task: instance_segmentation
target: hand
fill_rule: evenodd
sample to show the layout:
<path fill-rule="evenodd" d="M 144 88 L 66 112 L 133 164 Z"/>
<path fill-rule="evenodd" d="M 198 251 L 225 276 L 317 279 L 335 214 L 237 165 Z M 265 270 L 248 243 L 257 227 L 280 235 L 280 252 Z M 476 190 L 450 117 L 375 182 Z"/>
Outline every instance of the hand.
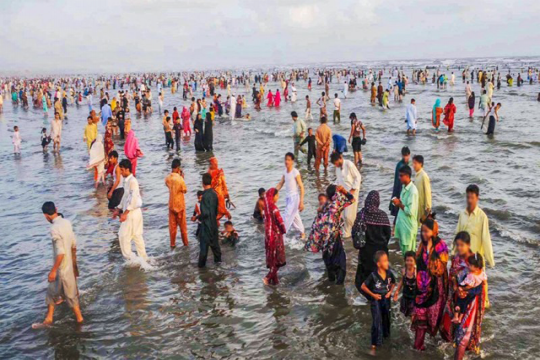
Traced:
<path fill-rule="evenodd" d="M 398 297 L 399 293 L 396 291 L 393 297 L 393 301 L 396 302 L 398 301 Z"/>
<path fill-rule="evenodd" d="M 192 222 L 194 222 L 198 219 L 197 218 L 196 216 L 192 216 L 191 219 Z"/>
<path fill-rule="evenodd" d="M 304 209 L 304 205 L 303 201 L 301 201 L 298 208 L 301 213 Z"/>
<path fill-rule="evenodd" d="M 125 222 L 127 219 L 127 215 L 126 213 L 122 213 L 120 216 L 119 221 L 121 222 Z"/>
<path fill-rule="evenodd" d="M 107 196 L 108 199 L 111 199 L 112 195 L 112 191 L 108 193 Z"/>
<path fill-rule="evenodd" d="M 374 300 L 381 300 L 382 298 L 383 297 L 379 294 L 373 294 L 372 296 Z"/>
<path fill-rule="evenodd" d="M 120 213 L 119 209 L 114 209 L 112 216 L 113 219 L 117 219 L 115 218 L 118 217 Z"/>
<path fill-rule="evenodd" d="M 341 192 L 345 190 L 343 187 L 344 186 L 338 185 L 336 187 L 336 192 Z"/>
<path fill-rule="evenodd" d="M 385 295 L 385 298 L 388 298 L 386 299 L 391 298 L 392 294 L 393 293 L 389 292 Z"/>
<path fill-rule="evenodd" d="M 56 279 L 57 274 L 56 270 L 51 270 L 48 276 L 48 282 L 54 282 Z"/>
<path fill-rule="evenodd" d="M 396 198 L 392 200 L 392 201 L 395 206 L 399 206 L 401 203 L 400 199 Z"/>

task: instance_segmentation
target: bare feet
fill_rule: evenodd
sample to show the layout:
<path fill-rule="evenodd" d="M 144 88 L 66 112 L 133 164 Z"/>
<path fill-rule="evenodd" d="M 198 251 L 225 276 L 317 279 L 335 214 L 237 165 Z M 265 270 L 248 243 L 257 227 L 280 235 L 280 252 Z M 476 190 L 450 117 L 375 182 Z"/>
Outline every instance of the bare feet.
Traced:
<path fill-rule="evenodd" d="M 32 329 L 38 329 L 47 328 L 51 326 L 53 321 L 50 319 L 46 318 L 42 323 L 36 323 L 32 324 Z"/>
<path fill-rule="evenodd" d="M 269 282 L 267 278 L 265 278 L 267 277 L 263 278 L 263 284 L 267 286 L 269 286 Z"/>

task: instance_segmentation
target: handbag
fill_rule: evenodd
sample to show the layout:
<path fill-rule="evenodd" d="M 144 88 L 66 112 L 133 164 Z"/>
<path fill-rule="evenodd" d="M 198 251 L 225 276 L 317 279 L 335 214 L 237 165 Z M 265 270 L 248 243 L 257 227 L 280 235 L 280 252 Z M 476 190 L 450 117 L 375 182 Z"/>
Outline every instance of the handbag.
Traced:
<path fill-rule="evenodd" d="M 353 234 L 352 239 L 354 248 L 358 250 L 359 250 L 364 247 L 366 243 L 365 236 L 366 226 L 364 222 L 363 216 L 362 216 L 356 229 L 355 230 L 353 226 Z"/>

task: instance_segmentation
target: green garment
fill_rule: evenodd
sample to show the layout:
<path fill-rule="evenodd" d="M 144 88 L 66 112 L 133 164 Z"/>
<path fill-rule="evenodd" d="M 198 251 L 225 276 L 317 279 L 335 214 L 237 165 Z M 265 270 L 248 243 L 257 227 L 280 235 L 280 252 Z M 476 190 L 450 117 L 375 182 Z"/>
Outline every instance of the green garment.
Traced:
<path fill-rule="evenodd" d="M 407 186 L 403 186 L 400 197 L 402 203 L 404 208 L 399 210 L 397 217 L 395 229 L 395 235 L 399 240 L 400 246 L 402 250 L 405 249 L 415 251 L 416 249 L 416 243 L 418 224 L 417 220 L 418 212 L 418 207 L 419 197 L 417 188 L 412 181 Z"/>

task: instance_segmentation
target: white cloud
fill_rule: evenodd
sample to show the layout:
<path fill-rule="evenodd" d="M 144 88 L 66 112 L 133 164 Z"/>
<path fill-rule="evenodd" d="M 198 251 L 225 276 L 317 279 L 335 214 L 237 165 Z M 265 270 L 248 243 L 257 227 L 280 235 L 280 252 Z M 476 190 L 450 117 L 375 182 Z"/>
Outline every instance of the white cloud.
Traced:
<path fill-rule="evenodd" d="M 31 70 L 53 72 L 78 71 L 109 71 L 174 70 L 306 62 L 439 57 L 537 55 L 537 48 L 531 45 L 540 42 L 537 20 L 540 15 L 540 1 L 522 0 L 519 5 L 501 0 L 459 0 L 437 1 L 419 0 L 412 2 L 393 0 L 339 0 L 335 1 L 313 0 L 114 0 L 1 0 L 0 5 L 0 20 L 3 30 L 0 34 L 0 70 L 9 71 Z"/>

